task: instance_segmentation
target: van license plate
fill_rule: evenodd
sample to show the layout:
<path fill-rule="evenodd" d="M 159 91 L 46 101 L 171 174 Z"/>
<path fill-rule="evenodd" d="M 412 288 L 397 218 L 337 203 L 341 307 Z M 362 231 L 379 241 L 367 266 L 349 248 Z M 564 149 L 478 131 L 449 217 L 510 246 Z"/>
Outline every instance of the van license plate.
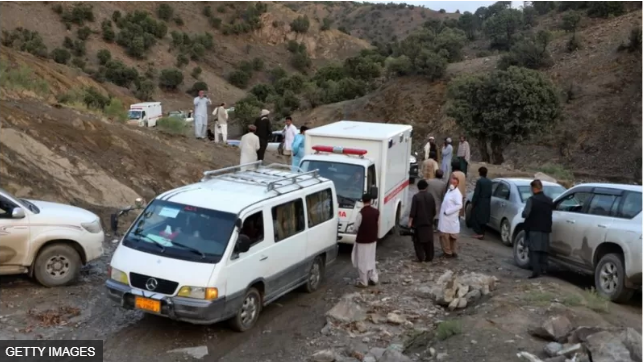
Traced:
<path fill-rule="evenodd" d="M 161 311 L 161 305 L 160 301 L 146 298 L 138 297 L 139 296 L 135 297 L 135 308 L 143 310 L 150 311 L 156 313 L 160 313 Z"/>

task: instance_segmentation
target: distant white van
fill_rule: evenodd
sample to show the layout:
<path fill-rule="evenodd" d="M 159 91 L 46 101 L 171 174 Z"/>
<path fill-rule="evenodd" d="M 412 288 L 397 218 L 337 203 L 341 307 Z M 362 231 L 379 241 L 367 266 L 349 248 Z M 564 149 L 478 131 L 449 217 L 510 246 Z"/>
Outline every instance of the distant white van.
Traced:
<path fill-rule="evenodd" d="M 256 322 L 262 307 L 302 285 L 307 292 L 314 292 L 322 281 L 326 267 L 336 259 L 338 234 L 337 197 L 333 182 L 318 175 L 317 171 L 293 173 L 287 165 L 271 165 L 264 167 L 259 162 L 206 172 L 201 182 L 169 191 L 155 198 L 135 221 L 120 242 L 111 260 L 109 278 L 106 283 L 109 297 L 128 309 L 134 309 L 196 324 L 210 324 L 229 319 L 234 330 L 242 332 L 251 328 Z"/>
<path fill-rule="evenodd" d="M 128 114 L 128 119 L 132 122 L 136 122 L 139 126 L 144 127 L 155 127 L 157 122 L 163 115 L 162 110 L 161 102 L 147 102 L 143 103 L 131 104 Z"/>

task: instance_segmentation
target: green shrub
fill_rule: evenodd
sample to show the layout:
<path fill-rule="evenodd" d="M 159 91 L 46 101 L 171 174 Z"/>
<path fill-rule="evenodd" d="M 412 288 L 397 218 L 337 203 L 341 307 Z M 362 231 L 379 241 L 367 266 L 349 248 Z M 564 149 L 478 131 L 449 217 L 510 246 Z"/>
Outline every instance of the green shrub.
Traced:
<path fill-rule="evenodd" d="M 588 16 L 593 17 L 598 17 L 607 18 L 611 16 L 618 16 L 622 15 L 626 13 L 626 9 L 624 3 L 620 1 L 589 1 L 588 4 Z"/>
<path fill-rule="evenodd" d="M 340 26 L 339 28 L 338 26 L 338 30 L 346 34 L 351 35 L 351 33 L 349 29 L 344 26 Z"/>
<path fill-rule="evenodd" d="M 265 65 L 263 59 L 257 57 L 252 60 L 252 69 L 255 71 L 263 71 Z"/>
<path fill-rule="evenodd" d="M 170 21 L 172 19 L 174 12 L 174 10 L 169 4 L 165 3 L 161 3 L 157 8 L 157 16 L 161 19 L 166 21 Z"/>
<path fill-rule="evenodd" d="M 103 72 L 105 76 L 105 79 L 119 86 L 124 87 L 129 87 L 133 81 L 138 80 L 139 76 L 138 71 L 134 68 L 130 68 L 124 65 L 121 61 L 117 60 L 109 60 L 105 65 L 104 69 L 99 69 L 99 71 Z"/>
<path fill-rule="evenodd" d="M 244 89 L 247 87 L 251 77 L 251 74 L 242 70 L 237 70 L 231 73 L 230 73 L 228 78 L 230 83 L 235 86 L 239 88 Z"/>
<path fill-rule="evenodd" d="M 183 26 L 184 24 L 184 22 L 182 18 L 178 16 L 174 18 L 174 21 L 177 26 Z"/>
<path fill-rule="evenodd" d="M 333 20 L 327 17 L 323 19 L 323 23 L 320 29 L 322 31 L 326 31 L 331 29 L 331 26 L 333 22 Z"/>
<path fill-rule="evenodd" d="M 283 68 L 279 67 L 275 67 L 269 71 L 269 74 L 271 82 L 274 83 L 288 75 L 286 71 Z"/>
<path fill-rule="evenodd" d="M 199 66 L 195 66 L 197 67 L 194 67 L 191 73 L 191 75 L 193 78 L 198 79 L 202 72 L 202 70 Z"/>
<path fill-rule="evenodd" d="M 553 37 L 549 31 L 540 31 L 536 37 L 525 38 L 513 46 L 510 53 L 503 56 L 500 60 L 498 65 L 499 69 L 505 70 L 511 66 L 519 66 L 531 69 L 543 69 L 551 67 L 555 63 L 547 49 L 547 46 Z"/>
<path fill-rule="evenodd" d="M 209 20 L 210 25 L 214 28 L 217 29 L 221 29 L 222 19 L 215 17 L 210 17 Z"/>
<path fill-rule="evenodd" d="M 189 60 L 187 56 L 182 53 L 179 53 L 177 56 L 177 60 L 176 65 L 178 68 L 182 68 L 188 64 L 189 64 Z"/>
<path fill-rule="evenodd" d="M 413 70 L 413 65 L 409 57 L 403 55 L 397 58 L 391 57 L 387 58 L 385 64 L 386 69 L 388 74 L 393 74 L 399 76 L 403 76 L 407 75 L 412 74 Z"/>
<path fill-rule="evenodd" d="M 308 30 L 310 26 L 310 22 L 307 16 L 305 15 L 303 16 L 299 16 L 290 24 L 291 30 L 296 32 L 299 33 L 306 33 Z"/>
<path fill-rule="evenodd" d="M 64 9 L 63 9 L 62 5 L 58 4 L 57 4 L 53 6 L 52 9 L 55 13 L 60 15 L 62 14 Z"/>
<path fill-rule="evenodd" d="M 31 68 L 24 66 L 17 68 L 9 68 L 4 62 L 0 62 L 0 88 L 13 89 L 23 89 L 32 91 L 40 95 L 47 95 L 49 92 L 49 86 L 47 82 L 39 77 Z"/>
<path fill-rule="evenodd" d="M 159 79 L 159 86 L 167 90 L 176 90 L 183 82 L 183 76 L 182 72 L 178 69 L 165 69 L 161 71 Z"/>
<path fill-rule="evenodd" d="M 566 32 L 570 32 L 575 33 L 581 20 L 581 14 L 577 12 L 573 11 L 569 11 L 563 15 L 562 22 L 562 27 Z"/>
<path fill-rule="evenodd" d="M 105 96 L 101 93 L 94 87 L 88 87 L 85 91 L 83 98 L 83 102 L 88 108 L 93 109 L 102 110 L 108 105 L 110 101 L 109 97 Z"/>
<path fill-rule="evenodd" d="M 209 18 L 213 17 L 211 16 L 213 15 L 211 6 L 208 5 L 203 8 L 202 13 L 205 17 Z"/>
<path fill-rule="evenodd" d="M 637 52 L 642 53 L 642 30 L 641 26 L 637 26 L 631 30 L 629 38 L 629 43 L 625 45 L 626 44 L 621 44 L 618 49 L 619 51 L 626 50 L 630 52 Z"/>
<path fill-rule="evenodd" d="M 248 5 L 246 9 L 238 12 L 234 18 L 232 19 L 230 24 L 225 24 L 222 30 L 223 35 L 236 34 L 241 34 L 250 32 L 261 28 L 262 24 L 260 16 L 267 11 L 268 4 L 257 2 L 253 5 Z"/>
<path fill-rule="evenodd" d="M 135 92 L 135 96 L 139 99 L 145 101 L 149 101 L 153 99 L 154 92 L 156 87 L 154 82 L 150 79 L 146 79 L 139 82 L 136 88 Z"/>
<path fill-rule="evenodd" d="M 267 99 L 270 95 L 275 93 L 275 91 L 271 85 L 265 84 L 261 83 L 263 84 L 258 84 L 253 87 L 250 91 L 250 93 L 256 96 L 258 100 L 262 102 L 266 102 Z"/>
<path fill-rule="evenodd" d="M 217 12 L 222 13 L 226 13 L 226 7 L 223 5 L 221 5 L 217 7 Z"/>
<path fill-rule="evenodd" d="M 163 117 L 158 120 L 156 124 L 158 130 L 164 133 L 175 135 L 184 135 L 187 129 L 187 125 L 183 119 L 176 117 Z"/>
<path fill-rule="evenodd" d="M 86 55 L 86 43 L 83 41 L 79 40 L 75 40 L 73 44 L 72 54 L 77 57 L 82 57 Z"/>
<path fill-rule="evenodd" d="M 57 48 L 53 50 L 51 54 L 51 58 L 57 63 L 62 64 L 67 64 L 71 58 L 71 54 L 67 49 L 61 48 Z"/>
<path fill-rule="evenodd" d="M 436 338 L 441 341 L 443 341 L 453 336 L 458 335 L 462 333 L 462 328 L 460 323 L 456 321 L 444 321 L 446 322 L 441 322 L 438 326 L 436 330 Z"/>
<path fill-rule="evenodd" d="M 446 10 L 445 9 L 441 9 L 438 11 L 442 14 L 445 14 L 446 12 Z"/>
<path fill-rule="evenodd" d="M 97 52 L 97 58 L 99 62 L 100 65 L 104 65 L 111 60 L 111 53 L 109 50 L 105 49 L 102 49 Z"/>
<path fill-rule="evenodd" d="M 77 30 L 77 36 L 79 39 L 84 41 L 88 39 L 91 34 L 91 29 L 88 27 L 87 26 L 83 26 Z"/>
<path fill-rule="evenodd" d="M 309 69 L 312 63 L 312 62 L 307 52 L 301 52 L 299 53 L 293 54 L 291 57 L 291 65 L 296 69 L 300 71 L 305 72 Z"/>
<path fill-rule="evenodd" d="M 125 109 L 122 103 L 119 99 L 115 98 L 111 98 L 109 102 L 105 107 L 103 111 L 105 115 L 109 118 L 117 121 L 121 123 L 125 123 L 128 117 L 128 113 Z"/>
<path fill-rule="evenodd" d="M 71 38 L 66 36 L 63 41 L 63 47 L 67 48 L 68 49 L 73 50 L 74 48 L 74 42 Z"/>
<path fill-rule="evenodd" d="M 126 49 L 127 54 L 135 58 L 142 58 L 151 47 L 156 44 L 156 39 L 163 39 L 167 33 L 168 28 L 164 22 L 154 20 L 147 12 L 141 11 L 135 11 L 124 16 L 116 23 L 121 30 L 116 37 L 116 43 Z"/>
<path fill-rule="evenodd" d="M 71 10 L 67 9 L 64 10 L 61 15 L 62 21 L 67 24 L 75 24 L 81 26 L 85 25 L 85 22 L 92 22 L 95 20 L 92 5 L 79 3 L 72 6 Z"/>
<path fill-rule="evenodd" d="M 122 18 L 122 15 L 120 11 L 119 10 L 115 10 L 112 14 L 112 21 L 113 21 L 118 24 L 120 19 Z"/>
<path fill-rule="evenodd" d="M 333 63 L 322 67 L 318 69 L 312 79 L 318 85 L 322 85 L 325 81 L 329 80 L 338 81 L 342 79 L 347 76 L 345 69 L 342 65 L 338 64 L 333 64 Z"/>
<path fill-rule="evenodd" d="M 71 63 L 76 67 L 84 71 L 86 63 L 83 59 L 79 58 L 74 58 Z"/>
<path fill-rule="evenodd" d="M 26 52 L 41 58 L 47 58 L 49 52 L 42 38 L 38 32 L 19 27 L 10 32 L 6 31 L 2 31 L 2 44 L 6 46 Z"/>
<path fill-rule="evenodd" d="M 201 81 L 196 81 L 190 89 L 188 89 L 187 93 L 190 94 L 194 97 L 196 97 L 201 90 L 206 91 L 208 91 L 208 86 L 205 82 Z"/>
<path fill-rule="evenodd" d="M 106 19 L 102 22 L 101 26 L 102 36 L 103 40 L 109 43 L 111 43 L 115 40 L 116 36 L 116 35 L 112 27 L 112 23 L 111 21 Z"/>
<path fill-rule="evenodd" d="M 569 40 L 566 45 L 566 50 L 569 52 L 573 52 L 578 50 L 582 48 L 583 47 L 582 42 L 582 40 L 580 36 L 576 34 L 573 34 Z"/>

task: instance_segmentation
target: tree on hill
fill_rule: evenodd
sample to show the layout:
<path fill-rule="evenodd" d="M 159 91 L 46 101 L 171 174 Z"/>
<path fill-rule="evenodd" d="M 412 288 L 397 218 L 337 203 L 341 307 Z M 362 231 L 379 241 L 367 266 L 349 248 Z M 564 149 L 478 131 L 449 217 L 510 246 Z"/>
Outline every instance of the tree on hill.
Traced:
<path fill-rule="evenodd" d="M 498 70 L 491 73 L 461 76 L 450 83 L 448 90 L 449 101 L 446 115 L 454 118 L 459 127 L 464 130 L 472 138 L 477 140 L 483 161 L 490 162 L 489 146 L 491 150 L 491 161 L 495 164 L 504 163 L 503 152 L 509 144 L 525 141 L 550 129 L 560 119 L 561 109 L 558 90 L 549 79 L 537 71 L 517 67 L 511 67 L 506 70 Z"/>
<path fill-rule="evenodd" d="M 484 29 L 487 36 L 491 41 L 491 47 L 506 50 L 510 49 L 515 39 L 514 35 L 521 30 L 524 24 L 523 21 L 523 14 L 521 11 L 514 9 L 507 9 L 502 11 L 487 19 L 484 24 Z"/>

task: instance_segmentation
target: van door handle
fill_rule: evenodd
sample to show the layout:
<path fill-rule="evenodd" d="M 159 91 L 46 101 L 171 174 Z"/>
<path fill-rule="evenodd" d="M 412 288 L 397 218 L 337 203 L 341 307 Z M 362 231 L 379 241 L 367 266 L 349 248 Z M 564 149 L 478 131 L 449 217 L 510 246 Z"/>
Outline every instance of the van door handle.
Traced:
<path fill-rule="evenodd" d="M 602 224 L 598 224 L 597 226 L 601 228 L 607 228 L 607 226 Z"/>
<path fill-rule="evenodd" d="M 267 259 L 269 257 L 267 256 L 262 256 L 260 259 L 260 261 L 263 261 Z"/>

